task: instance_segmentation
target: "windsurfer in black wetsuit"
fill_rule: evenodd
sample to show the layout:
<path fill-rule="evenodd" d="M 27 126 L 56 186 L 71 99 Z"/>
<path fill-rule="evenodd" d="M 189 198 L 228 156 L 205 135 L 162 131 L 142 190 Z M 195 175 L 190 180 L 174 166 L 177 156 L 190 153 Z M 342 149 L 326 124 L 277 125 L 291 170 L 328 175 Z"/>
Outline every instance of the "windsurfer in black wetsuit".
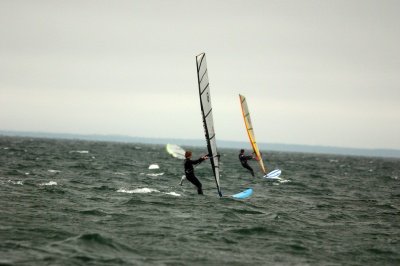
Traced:
<path fill-rule="evenodd" d="M 241 164 L 244 168 L 248 169 L 253 177 L 255 176 L 254 173 L 253 169 L 249 166 L 247 161 L 255 158 L 252 156 L 246 156 L 244 153 L 244 149 L 242 149 L 240 150 L 239 159 Z"/>
<path fill-rule="evenodd" d="M 188 180 L 197 187 L 198 194 L 203 194 L 202 188 L 202 184 L 201 183 L 194 174 L 194 169 L 193 165 L 197 165 L 204 161 L 204 160 L 208 159 L 208 156 L 205 156 L 201 157 L 197 160 L 191 160 L 192 154 L 192 152 L 190 151 L 186 151 L 185 154 L 185 158 L 184 164 L 186 179 Z"/>

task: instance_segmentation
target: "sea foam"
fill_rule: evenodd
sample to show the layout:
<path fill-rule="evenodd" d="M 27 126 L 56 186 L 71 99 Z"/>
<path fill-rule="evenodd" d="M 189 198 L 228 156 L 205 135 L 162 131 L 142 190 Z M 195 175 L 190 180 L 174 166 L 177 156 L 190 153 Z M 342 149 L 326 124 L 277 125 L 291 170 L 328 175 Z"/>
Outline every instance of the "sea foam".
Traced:
<path fill-rule="evenodd" d="M 181 195 L 175 192 L 166 192 L 168 193 L 163 193 L 165 194 L 175 196 L 180 197 Z"/>
<path fill-rule="evenodd" d="M 130 190 L 124 189 L 126 188 L 122 188 L 118 190 L 117 191 L 117 192 L 126 193 L 132 194 L 133 193 L 142 194 L 154 192 L 161 192 L 157 190 L 156 189 L 146 188 L 141 188 Z"/>
<path fill-rule="evenodd" d="M 53 181 L 48 181 L 50 182 L 38 184 L 41 186 L 53 186 L 57 185 L 57 182 Z"/>

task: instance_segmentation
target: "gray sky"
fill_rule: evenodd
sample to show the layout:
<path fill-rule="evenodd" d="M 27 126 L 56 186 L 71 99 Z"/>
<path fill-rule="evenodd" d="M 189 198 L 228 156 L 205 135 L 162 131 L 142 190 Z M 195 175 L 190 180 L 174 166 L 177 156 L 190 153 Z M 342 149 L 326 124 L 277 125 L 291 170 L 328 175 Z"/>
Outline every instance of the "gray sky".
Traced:
<path fill-rule="evenodd" d="M 132 136 L 200 139 L 204 137 L 198 94 L 195 55 L 206 52 L 217 139 L 247 141 L 241 114 L 238 93 L 246 96 L 258 142 L 319 145 L 364 148 L 400 148 L 400 1 L 332 1 L 267 1 L 114 1 L 85 0 L 67 1 L 35 1 L 1 0 L 0 5 L 0 130 L 9 130 L 94 134 L 120 134 Z"/>

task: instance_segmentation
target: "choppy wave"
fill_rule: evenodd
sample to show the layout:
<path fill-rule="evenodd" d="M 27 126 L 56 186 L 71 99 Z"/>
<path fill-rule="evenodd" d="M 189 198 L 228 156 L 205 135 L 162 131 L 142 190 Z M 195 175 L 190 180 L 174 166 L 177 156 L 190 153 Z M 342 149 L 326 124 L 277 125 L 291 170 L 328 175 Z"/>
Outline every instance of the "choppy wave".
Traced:
<path fill-rule="evenodd" d="M 1 204 L 0 227 L 0 264 L 21 265 L 237 265 L 348 265 L 397 265 L 400 260 L 400 250 L 397 240 L 400 192 L 400 161 L 393 159 L 282 153 L 268 153 L 268 161 L 282 170 L 282 181 L 272 182 L 262 178 L 256 162 L 249 162 L 260 177 L 253 179 L 237 158 L 237 151 L 221 149 L 221 186 L 224 197 L 219 198 L 209 161 L 195 168 L 195 173 L 203 186 L 204 195 L 198 195 L 196 187 L 190 181 L 179 185 L 183 172 L 182 161 L 169 155 L 163 145 L 143 145 L 140 151 L 134 147 L 139 144 L 12 138 L 0 138 L 0 147 L 9 147 L 8 151 L 0 150 L 0 200 Z M 228 196 L 248 187 L 254 188 L 251 198 L 238 201 Z M 192 147 L 195 157 L 205 153 L 205 149 Z M 155 162 L 163 168 L 162 172 L 147 167 Z"/>
<path fill-rule="evenodd" d="M 87 154 L 90 152 L 87 150 L 73 150 L 69 152 L 72 153 L 76 153 L 83 154 Z"/>
<path fill-rule="evenodd" d="M 55 254 L 70 254 L 72 255 L 69 261 L 79 261 L 85 264 L 97 264 L 106 265 L 110 263 L 113 264 L 128 263 L 119 257 L 126 256 L 123 254 L 127 252 L 129 253 L 134 252 L 134 249 L 118 241 L 113 237 L 107 236 L 102 233 L 83 233 L 83 234 L 73 237 L 68 238 L 64 240 L 51 243 L 50 248 Z"/>
<path fill-rule="evenodd" d="M 49 168 L 48 172 L 53 173 L 59 173 L 62 171 L 50 169 Z"/>
<path fill-rule="evenodd" d="M 100 209 L 91 209 L 87 210 L 83 210 L 79 212 L 86 215 L 101 216 L 107 216 L 108 214 L 102 210 Z"/>
<path fill-rule="evenodd" d="M 127 174 L 126 173 L 120 172 L 114 172 L 115 175 L 119 175 L 123 176 Z"/>
<path fill-rule="evenodd" d="M 159 190 L 150 188 L 139 188 L 131 190 L 123 188 L 119 189 L 118 188 L 117 192 L 126 193 L 133 194 L 131 193 L 143 194 L 155 192 L 160 192 Z"/>
<path fill-rule="evenodd" d="M 9 183 L 16 185 L 23 185 L 23 181 L 18 180 L 16 181 L 12 180 L 8 180 Z"/>
<path fill-rule="evenodd" d="M 56 186 L 57 184 L 57 182 L 53 181 L 50 181 L 48 182 L 38 184 L 41 186 Z"/>
<path fill-rule="evenodd" d="M 155 177 L 157 176 L 161 176 L 165 174 L 163 173 L 149 173 L 145 175 Z"/>
<path fill-rule="evenodd" d="M 165 194 L 174 196 L 178 197 L 182 196 L 182 195 L 175 192 L 166 192 Z"/>
<path fill-rule="evenodd" d="M 182 195 L 178 193 L 173 191 L 171 192 L 162 192 L 156 189 L 148 188 L 139 188 L 130 190 L 130 189 L 121 188 L 116 191 L 121 193 L 136 194 L 140 194 L 157 193 L 162 193 L 166 195 L 169 195 L 177 197 L 181 197 Z"/>

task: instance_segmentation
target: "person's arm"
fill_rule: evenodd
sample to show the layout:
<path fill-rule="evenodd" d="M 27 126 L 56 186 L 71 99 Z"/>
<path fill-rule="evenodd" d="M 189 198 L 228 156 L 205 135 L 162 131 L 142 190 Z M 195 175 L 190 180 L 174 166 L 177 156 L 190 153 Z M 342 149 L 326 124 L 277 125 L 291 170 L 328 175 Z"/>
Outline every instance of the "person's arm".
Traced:
<path fill-rule="evenodd" d="M 196 160 L 188 160 L 188 161 L 191 165 L 195 165 L 200 163 L 204 160 L 201 158 L 200 158 Z"/>
<path fill-rule="evenodd" d="M 204 157 L 201 157 L 197 160 L 190 161 L 193 163 L 191 164 L 199 164 L 210 157 L 206 156 L 202 156 Z"/>

